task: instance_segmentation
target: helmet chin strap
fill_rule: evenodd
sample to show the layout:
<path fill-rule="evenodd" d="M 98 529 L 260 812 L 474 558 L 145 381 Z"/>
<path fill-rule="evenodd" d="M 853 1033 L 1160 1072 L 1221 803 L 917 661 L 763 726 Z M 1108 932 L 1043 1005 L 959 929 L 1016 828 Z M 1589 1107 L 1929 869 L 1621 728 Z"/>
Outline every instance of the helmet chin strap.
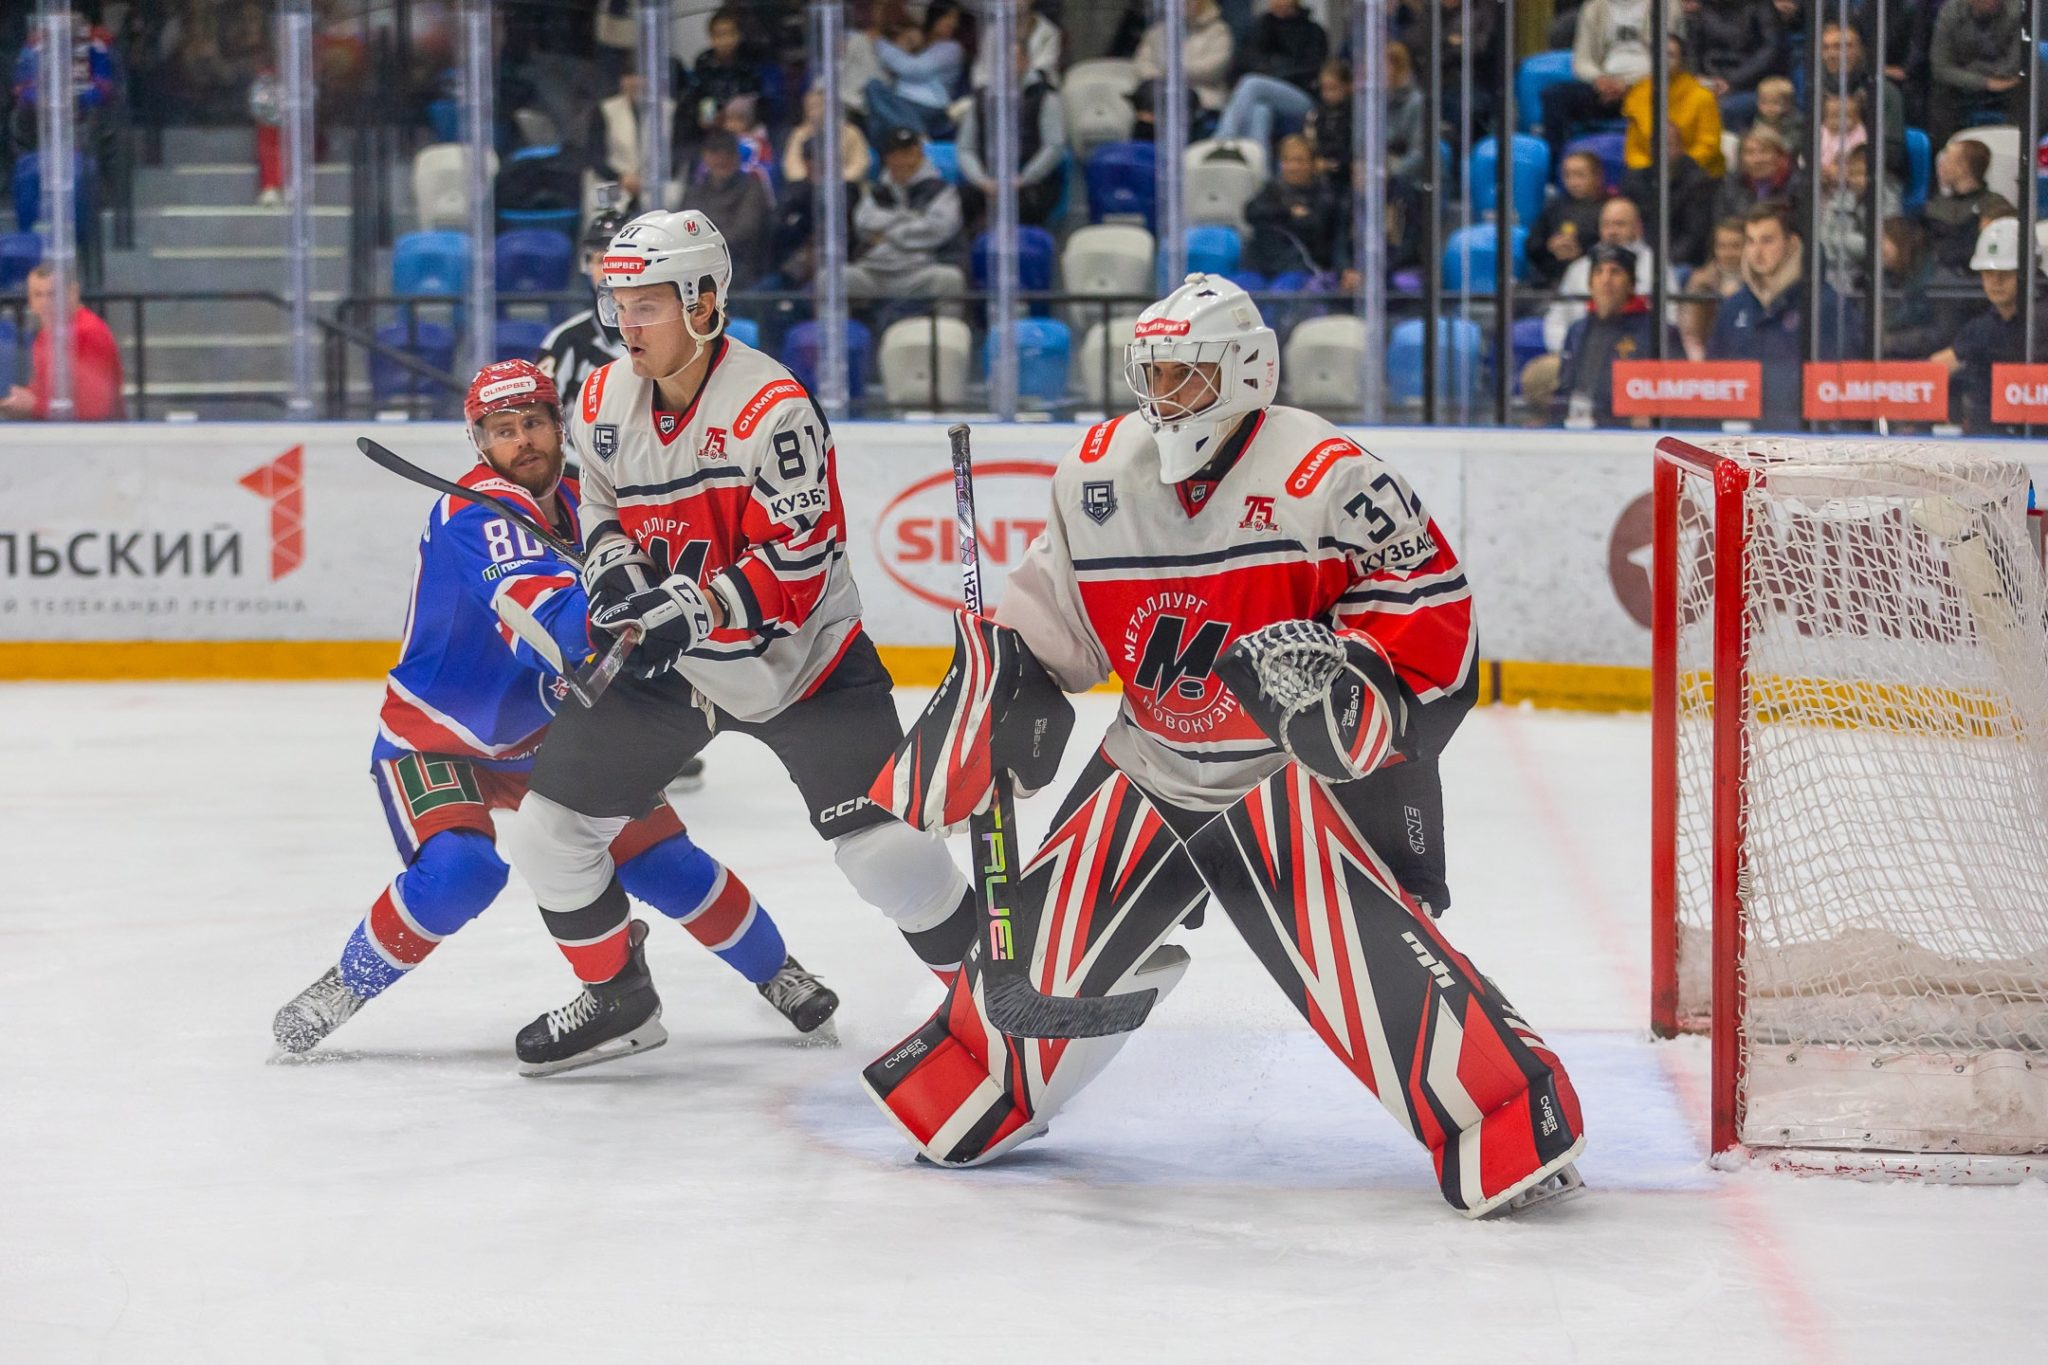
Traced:
<path fill-rule="evenodd" d="M 710 346 L 725 330 L 726 313 L 721 301 L 714 310 L 715 324 L 708 332 L 700 333 L 695 327 L 689 311 L 685 311 L 682 318 L 686 332 L 697 345 L 693 355 L 674 371 L 666 375 L 657 377 L 657 383 L 666 383 L 676 379 L 709 355 Z"/>

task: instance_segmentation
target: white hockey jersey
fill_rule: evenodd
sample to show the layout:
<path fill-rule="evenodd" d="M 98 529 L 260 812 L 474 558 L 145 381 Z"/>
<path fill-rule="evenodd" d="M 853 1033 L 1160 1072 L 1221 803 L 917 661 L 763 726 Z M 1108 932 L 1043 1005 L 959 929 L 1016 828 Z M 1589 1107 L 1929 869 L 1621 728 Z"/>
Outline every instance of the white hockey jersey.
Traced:
<path fill-rule="evenodd" d="M 1059 462 L 1046 528 L 1011 575 L 995 617 L 1018 631 L 1063 688 L 1080 692 L 1116 674 L 1124 685 L 1121 710 L 1103 744 L 1108 758 L 1145 788 L 1178 806 L 1220 810 L 1283 765 L 1284 759 L 1212 671 L 1222 652 L 1236 637 L 1281 620 L 1321 618 L 1338 629 L 1368 632 L 1382 645 L 1403 681 L 1423 705 L 1461 692 L 1473 677 L 1477 650 L 1470 591 L 1455 554 L 1403 477 L 1320 418 L 1295 408 L 1273 407 L 1249 418 L 1237 461 L 1215 483 L 1162 484 L 1151 431 L 1140 418 L 1126 416 L 1096 426 Z"/>
<path fill-rule="evenodd" d="M 860 629 L 860 602 L 845 557 L 844 519 L 829 428 L 802 385 L 779 363 L 742 343 L 721 336 L 699 394 L 686 413 L 656 412 L 657 387 L 621 359 L 591 373 L 569 417 L 568 435 L 583 464 L 581 523 L 586 544 L 601 525 L 616 521 L 667 573 L 684 572 L 720 598 L 729 624 L 684 656 L 678 669 L 703 696 L 739 720 L 764 719 L 804 696 L 830 670 Z"/>

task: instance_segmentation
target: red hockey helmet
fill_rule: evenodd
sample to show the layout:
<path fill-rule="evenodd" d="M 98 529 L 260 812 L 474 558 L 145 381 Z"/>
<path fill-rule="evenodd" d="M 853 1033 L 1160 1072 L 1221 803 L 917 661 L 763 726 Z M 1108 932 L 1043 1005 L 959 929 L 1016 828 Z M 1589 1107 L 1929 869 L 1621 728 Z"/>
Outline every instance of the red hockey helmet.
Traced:
<path fill-rule="evenodd" d="M 465 416 L 472 428 L 493 412 L 540 403 L 548 404 L 560 416 L 560 395 L 552 379 L 532 362 L 520 358 L 491 363 L 479 371 L 471 382 L 464 403 Z"/>

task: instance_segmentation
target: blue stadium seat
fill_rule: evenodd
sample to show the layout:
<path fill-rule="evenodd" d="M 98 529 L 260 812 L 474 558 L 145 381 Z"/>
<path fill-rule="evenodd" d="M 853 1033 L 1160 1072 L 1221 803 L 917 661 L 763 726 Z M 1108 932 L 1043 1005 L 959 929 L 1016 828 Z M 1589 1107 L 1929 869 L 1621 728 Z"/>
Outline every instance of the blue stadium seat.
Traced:
<path fill-rule="evenodd" d="M 42 261 L 44 247 L 40 235 L 32 232 L 18 232 L 0 235 L 0 291 L 14 291 L 22 288 L 30 271 Z"/>
<path fill-rule="evenodd" d="M 1242 240 L 1236 229 L 1217 225 L 1205 225 L 1187 228 L 1185 232 L 1187 268 L 1190 273 L 1203 273 L 1215 275 L 1228 275 L 1238 267 L 1242 249 Z"/>
<path fill-rule="evenodd" d="M 493 359 L 497 360 L 518 359 L 532 359 L 538 355 L 551 325 L 543 321 L 500 319 L 495 326 Z"/>
<path fill-rule="evenodd" d="M 501 209 L 497 211 L 497 224 L 499 232 L 532 231 L 552 231 L 574 239 L 581 221 L 581 211 L 574 208 L 521 210 Z"/>
<path fill-rule="evenodd" d="M 450 143 L 461 141 L 459 102 L 453 98 L 443 97 L 430 102 L 427 108 L 427 118 L 436 142 Z"/>
<path fill-rule="evenodd" d="M 1487 223 L 1461 229 L 1451 234 L 1446 243 L 1442 264 L 1442 287 L 1480 294 L 1491 293 L 1496 279 L 1496 231 L 1494 223 Z M 1518 281 L 1526 276 L 1526 229 L 1516 225 L 1510 231 L 1513 277 Z"/>
<path fill-rule="evenodd" d="M 569 288 L 575 252 L 574 244 L 567 235 L 555 231 L 528 229 L 500 233 L 495 240 L 495 279 L 497 291 L 502 294 L 528 294 L 561 292 Z"/>
<path fill-rule="evenodd" d="M 1476 398 L 1484 356 L 1482 332 L 1476 323 L 1451 317 L 1439 319 L 1437 331 L 1437 394 L 1440 401 L 1459 401 L 1469 406 Z M 1422 319 L 1409 319 L 1395 325 L 1387 357 L 1387 376 L 1390 399 L 1398 403 L 1420 402 L 1423 388 L 1424 328 Z"/>
<path fill-rule="evenodd" d="M 375 338 L 384 345 L 406 353 L 439 370 L 452 371 L 454 367 L 455 333 L 451 327 L 429 322 L 418 322 L 410 329 L 403 323 L 379 327 Z M 370 371 L 373 394 L 379 399 L 437 393 L 437 387 L 374 351 L 371 355 Z"/>
<path fill-rule="evenodd" d="M 1290 271 L 1273 276 L 1268 283 L 1269 291 L 1276 293 L 1300 293 L 1308 291 L 1314 283 L 1316 277 L 1309 271 Z"/>
<path fill-rule="evenodd" d="M 1590 152 L 1600 160 L 1603 166 L 1606 186 L 1610 192 L 1617 191 L 1625 171 L 1624 151 L 1626 134 L 1620 131 L 1605 131 L 1585 135 L 1574 139 L 1567 144 L 1565 151 L 1566 157 L 1581 152 Z M 1561 186 L 1562 164 L 1562 158 L 1556 170 Z"/>
<path fill-rule="evenodd" d="M 1012 324 L 1018 356 L 1018 395 L 1057 402 L 1065 397 L 1072 341 L 1071 332 L 1065 323 L 1052 318 L 1019 318 Z M 986 371 L 993 365 L 996 335 L 992 330 L 984 344 L 983 364 Z"/>
<path fill-rule="evenodd" d="M 809 391 L 817 392 L 817 372 L 822 346 L 822 324 L 808 319 L 792 327 L 785 339 L 780 359 Z M 847 323 L 848 398 L 858 400 L 864 393 L 872 339 L 868 327 L 850 318 Z"/>
<path fill-rule="evenodd" d="M 1511 143 L 1514 218 L 1523 224 L 1533 223 L 1542 211 L 1550 168 L 1548 144 L 1539 138 L 1518 133 Z M 1497 141 L 1489 136 L 1479 141 L 1474 148 L 1468 172 L 1473 209 L 1479 213 L 1495 212 L 1497 184 Z"/>
<path fill-rule="evenodd" d="M 1932 153 L 1930 136 L 1924 130 L 1908 127 L 1903 132 L 1908 165 L 1908 177 L 1901 199 L 1901 207 L 1909 215 L 1917 216 L 1924 212 L 1929 195 L 1932 175 Z"/>
<path fill-rule="evenodd" d="M 1540 121 L 1542 91 L 1550 86 L 1574 80 L 1571 50 L 1536 53 L 1523 60 L 1517 71 L 1515 95 L 1518 130 L 1525 133 L 1533 131 Z"/>
<path fill-rule="evenodd" d="M 1148 231 L 1155 231 L 1155 147 L 1149 142 L 1106 143 L 1091 154 L 1085 168 L 1090 221 L 1098 223 L 1111 216 L 1141 216 Z"/>
<path fill-rule="evenodd" d="M 1529 361 L 1547 351 L 1544 336 L 1544 319 L 1540 316 L 1520 319 L 1514 323 L 1511 332 L 1511 350 L 1516 392 L 1519 393 L 1520 375 L 1522 369 Z"/>
<path fill-rule="evenodd" d="M 1256 272 L 1241 270 L 1228 272 L 1227 278 L 1249 293 L 1262 293 L 1268 288 L 1268 281 L 1264 276 Z"/>
<path fill-rule="evenodd" d="M 728 317 L 725 324 L 725 333 L 733 339 L 755 349 L 759 349 L 760 335 L 759 323 L 752 319 L 741 317 Z"/>
<path fill-rule="evenodd" d="M 392 259 L 392 290 L 398 295 L 427 294 L 456 296 L 464 292 L 468 283 L 469 249 L 467 234 L 450 229 L 406 233 L 394 243 Z"/>
<path fill-rule="evenodd" d="M 1018 287 L 1026 291 L 1050 292 L 1053 286 L 1054 264 L 1057 254 L 1057 245 L 1052 234 L 1043 228 L 1020 226 L 1017 231 Z M 973 287 L 977 292 L 990 289 L 993 233 L 983 232 L 973 242 L 971 261 Z"/>
<path fill-rule="evenodd" d="M 20 384 L 28 377 L 20 370 L 21 358 L 18 333 L 15 324 L 10 320 L 0 320 L 0 385 Z"/>
<path fill-rule="evenodd" d="M 950 141 L 926 141 L 924 148 L 926 157 L 947 183 L 958 186 L 962 181 L 957 145 Z"/>
<path fill-rule="evenodd" d="M 12 174 L 11 191 L 18 227 L 23 232 L 33 232 L 39 224 L 42 208 L 42 165 L 39 153 L 29 152 L 17 158 Z M 74 218 L 78 234 L 82 237 L 89 231 L 97 215 L 95 195 L 95 163 L 80 152 L 74 156 Z"/>

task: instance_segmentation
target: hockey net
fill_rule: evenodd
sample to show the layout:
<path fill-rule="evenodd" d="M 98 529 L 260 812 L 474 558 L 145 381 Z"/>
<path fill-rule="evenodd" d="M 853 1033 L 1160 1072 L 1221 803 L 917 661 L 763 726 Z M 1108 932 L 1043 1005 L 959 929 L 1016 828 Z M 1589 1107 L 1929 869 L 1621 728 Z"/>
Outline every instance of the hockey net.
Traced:
<path fill-rule="evenodd" d="M 2048 650 L 2041 563 L 2029 522 L 2027 469 L 2015 461 L 1933 444 L 1664 440 L 1656 468 L 1653 1026 L 1713 1032 L 1714 1148 L 2020 1156 L 2048 1152 Z"/>

